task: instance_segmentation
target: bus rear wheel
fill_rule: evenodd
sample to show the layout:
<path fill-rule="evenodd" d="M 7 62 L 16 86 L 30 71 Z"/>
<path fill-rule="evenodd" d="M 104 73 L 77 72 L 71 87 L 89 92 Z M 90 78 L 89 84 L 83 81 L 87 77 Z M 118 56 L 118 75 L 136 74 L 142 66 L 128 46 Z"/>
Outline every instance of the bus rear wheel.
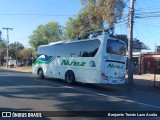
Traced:
<path fill-rule="evenodd" d="M 68 84 L 72 85 L 75 84 L 75 76 L 73 72 L 73 71 L 70 70 L 66 72 L 65 76 L 65 80 Z"/>
<path fill-rule="evenodd" d="M 38 71 L 38 76 L 40 79 L 44 79 L 44 74 L 42 68 L 39 68 Z"/>

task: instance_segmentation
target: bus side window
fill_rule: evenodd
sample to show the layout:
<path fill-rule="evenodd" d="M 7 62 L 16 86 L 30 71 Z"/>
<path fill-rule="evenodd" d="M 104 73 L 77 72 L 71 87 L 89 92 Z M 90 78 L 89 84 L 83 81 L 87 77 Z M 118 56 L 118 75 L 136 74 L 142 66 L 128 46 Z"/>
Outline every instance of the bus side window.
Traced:
<path fill-rule="evenodd" d="M 69 57 L 80 57 L 81 53 L 81 47 L 79 43 L 78 42 L 76 43 L 70 43 L 67 50 L 69 52 L 67 53 Z"/>
<path fill-rule="evenodd" d="M 70 57 L 77 57 L 76 54 L 77 53 L 70 53 Z"/>
<path fill-rule="evenodd" d="M 82 53 L 82 57 L 89 57 L 89 53 L 85 51 Z"/>
<path fill-rule="evenodd" d="M 98 50 L 100 45 L 100 41 L 98 40 L 94 40 L 92 41 L 85 41 L 83 42 L 83 46 L 82 57 L 94 57 L 96 54 Z"/>
<path fill-rule="evenodd" d="M 55 52 L 53 54 L 58 58 L 62 57 L 66 57 L 66 49 L 67 49 L 65 45 L 57 45 L 55 49 L 56 50 L 52 52 Z"/>

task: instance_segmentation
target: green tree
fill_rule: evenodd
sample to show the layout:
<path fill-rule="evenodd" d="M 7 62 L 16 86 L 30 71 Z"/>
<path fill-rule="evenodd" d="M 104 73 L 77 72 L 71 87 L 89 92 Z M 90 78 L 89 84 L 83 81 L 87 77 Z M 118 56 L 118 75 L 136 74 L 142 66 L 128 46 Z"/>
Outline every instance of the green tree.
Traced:
<path fill-rule="evenodd" d="M 17 51 L 24 49 L 24 47 L 21 43 L 17 42 L 16 42 L 9 44 L 9 57 L 13 58 L 11 59 L 16 59 L 16 55 Z"/>
<path fill-rule="evenodd" d="M 26 61 L 25 64 L 28 65 L 29 64 L 29 60 L 33 59 L 32 56 L 34 53 L 34 49 L 32 48 L 25 48 L 27 49 L 23 49 L 19 51 L 18 52 L 18 56 L 20 59 L 20 60 L 24 62 L 25 61 Z"/>
<path fill-rule="evenodd" d="M 96 31 L 99 29 L 105 28 L 104 27 L 104 25 L 108 25 L 109 28 L 112 35 L 114 32 L 114 26 L 117 22 L 120 18 L 121 20 L 123 10 L 125 6 L 123 0 L 81 0 L 82 8 L 82 9 L 78 14 L 76 18 L 69 18 L 67 23 L 66 26 L 65 33 L 68 39 L 69 38 L 75 38 L 78 36 L 80 36 L 82 38 L 86 38 L 89 33 Z"/>
<path fill-rule="evenodd" d="M 117 20 L 121 19 L 124 7 L 125 7 L 125 4 L 123 0 L 80 0 L 82 5 L 83 5 L 83 12 L 85 12 L 88 16 L 89 20 L 94 24 L 98 25 L 99 27 L 103 27 L 104 22 L 108 22 L 107 23 L 110 29 L 114 29 L 114 25 L 117 21 Z"/>
<path fill-rule="evenodd" d="M 133 41 L 133 49 L 142 50 L 149 50 L 150 48 L 142 42 L 139 42 L 141 41 L 136 38 L 134 38 Z M 127 35 L 112 35 L 112 37 L 119 39 L 124 41 L 127 45 L 128 47 L 128 40 Z"/>
<path fill-rule="evenodd" d="M 66 24 L 65 30 L 64 34 L 65 33 L 67 39 L 74 39 L 79 36 L 79 35 L 83 28 L 82 27 L 84 26 L 79 26 L 82 24 L 79 24 L 83 22 L 77 18 L 76 19 L 70 18 L 69 18 Z"/>
<path fill-rule="evenodd" d="M 77 18 L 69 18 L 66 24 L 65 30 L 65 34 L 67 37 L 65 38 L 72 39 L 79 37 L 82 39 L 82 38 L 86 38 L 90 32 L 91 31 L 93 31 L 99 29 L 95 26 L 92 25 L 94 24 L 89 23 L 89 19 L 86 13 L 84 12 L 79 12 Z"/>
<path fill-rule="evenodd" d="M 0 39 L 0 65 L 2 65 L 4 61 L 4 56 L 6 56 L 6 42 L 4 40 Z"/>
<path fill-rule="evenodd" d="M 59 23 L 55 22 L 50 22 L 44 25 L 39 25 L 36 30 L 34 30 L 32 35 L 29 37 L 29 41 L 30 45 L 34 48 L 37 48 L 38 46 L 47 44 L 51 42 L 59 41 L 61 38 L 61 25 L 60 27 Z"/>
<path fill-rule="evenodd" d="M 21 60 L 26 59 L 32 59 L 32 54 L 33 56 L 34 52 L 33 48 L 25 48 L 27 49 L 23 49 L 19 51 L 18 52 L 18 56 L 19 56 Z"/>

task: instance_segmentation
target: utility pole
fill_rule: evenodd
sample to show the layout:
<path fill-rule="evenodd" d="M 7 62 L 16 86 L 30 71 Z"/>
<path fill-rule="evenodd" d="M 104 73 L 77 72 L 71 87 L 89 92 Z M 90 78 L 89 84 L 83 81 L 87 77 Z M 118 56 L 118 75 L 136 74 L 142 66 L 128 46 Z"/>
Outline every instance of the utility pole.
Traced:
<path fill-rule="evenodd" d="M 17 49 L 18 47 L 17 46 L 18 42 L 16 42 L 16 69 L 17 67 Z"/>
<path fill-rule="evenodd" d="M 6 65 L 7 69 L 8 67 L 9 55 L 9 31 L 8 33 L 9 30 L 13 30 L 13 28 L 7 28 L 3 27 L 5 28 L 1 28 L 7 30 L 7 54 Z"/>
<path fill-rule="evenodd" d="M 133 85 L 133 61 L 132 52 L 133 48 L 132 50 L 133 46 L 133 23 L 134 9 L 134 0 L 130 0 L 130 4 L 129 17 L 129 24 L 128 39 L 128 83 L 129 85 Z"/>

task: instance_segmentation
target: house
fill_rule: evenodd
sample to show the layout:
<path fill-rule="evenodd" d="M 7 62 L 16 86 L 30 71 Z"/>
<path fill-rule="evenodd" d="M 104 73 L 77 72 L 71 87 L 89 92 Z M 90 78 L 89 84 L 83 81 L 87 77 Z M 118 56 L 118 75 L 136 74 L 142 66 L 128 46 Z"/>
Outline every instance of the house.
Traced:
<path fill-rule="evenodd" d="M 133 55 L 133 70 L 134 74 L 146 74 L 148 73 L 155 74 L 153 73 L 160 74 L 160 53 L 146 53 L 134 52 Z"/>
<path fill-rule="evenodd" d="M 140 65 L 141 69 L 141 73 L 143 74 L 148 73 L 153 73 L 151 74 L 157 73 L 155 74 L 160 74 L 160 53 L 148 53 L 150 54 L 144 53 L 146 54 L 141 54 L 141 67 Z"/>

